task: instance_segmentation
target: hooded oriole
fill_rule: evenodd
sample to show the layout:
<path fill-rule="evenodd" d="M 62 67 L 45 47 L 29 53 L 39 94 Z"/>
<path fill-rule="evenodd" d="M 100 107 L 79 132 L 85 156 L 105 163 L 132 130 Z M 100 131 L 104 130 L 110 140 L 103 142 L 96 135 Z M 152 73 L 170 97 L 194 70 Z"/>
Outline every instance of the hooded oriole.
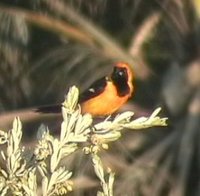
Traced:
<path fill-rule="evenodd" d="M 111 74 L 100 79 L 95 82 L 86 90 L 81 94 L 80 93 L 79 102 L 82 109 L 82 113 L 89 113 L 94 116 L 102 116 L 109 115 L 113 113 L 119 109 L 131 96 L 133 92 L 134 88 L 132 84 L 133 74 L 129 64 L 120 62 L 114 64 L 113 70 Z M 36 110 L 37 112 L 48 113 L 57 113 L 61 112 L 61 103 L 56 105 L 44 106 L 40 107 Z"/>

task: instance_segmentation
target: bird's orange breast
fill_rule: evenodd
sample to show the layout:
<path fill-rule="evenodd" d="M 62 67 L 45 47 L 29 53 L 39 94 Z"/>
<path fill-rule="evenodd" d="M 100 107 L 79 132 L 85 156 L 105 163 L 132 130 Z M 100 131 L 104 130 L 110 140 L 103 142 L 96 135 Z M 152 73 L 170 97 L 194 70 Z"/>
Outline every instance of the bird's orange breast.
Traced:
<path fill-rule="evenodd" d="M 89 113 L 93 115 L 94 116 L 100 116 L 109 115 L 113 113 L 119 109 L 128 99 L 131 95 L 132 91 L 128 94 L 122 97 L 118 96 L 116 88 L 113 84 L 113 83 L 109 81 L 106 86 L 104 92 L 99 95 L 81 104 L 82 109 L 82 113 Z"/>

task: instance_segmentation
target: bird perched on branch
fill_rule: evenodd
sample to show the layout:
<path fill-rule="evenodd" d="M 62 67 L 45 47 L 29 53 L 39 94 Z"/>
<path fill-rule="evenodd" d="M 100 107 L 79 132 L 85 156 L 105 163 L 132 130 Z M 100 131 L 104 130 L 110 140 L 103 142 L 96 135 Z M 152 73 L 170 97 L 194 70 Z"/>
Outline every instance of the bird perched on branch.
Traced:
<path fill-rule="evenodd" d="M 133 93 L 134 87 L 132 83 L 133 78 L 133 74 L 130 65 L 126 63 L 122 62 L 118 62 L 114 64 L 113 70 L 111 74 L 100 79 L 95 82 L 79 96 L 79 104 L 81 105 L 82 113 L 89 113 L 94 116 L 103 116 L 112 114 L 118 110 L 122 105 L 126 103 Z M 43 106 L 36 109 L 36 112 L 45 113 L 61 113 L 61 104 L 56 104 L 58 105 L 53 105 Z"/>

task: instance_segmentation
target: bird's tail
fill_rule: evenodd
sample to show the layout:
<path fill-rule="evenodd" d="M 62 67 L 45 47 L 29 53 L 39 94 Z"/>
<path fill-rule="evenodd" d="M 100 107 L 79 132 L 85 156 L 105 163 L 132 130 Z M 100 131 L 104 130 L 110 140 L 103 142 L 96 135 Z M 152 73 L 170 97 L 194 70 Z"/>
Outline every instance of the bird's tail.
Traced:
<path fill-rule="evenodd" d="M 58 104 L 54 105 L 48 105 L 39 107 L 35 109 L 35 112 L 42 113 L 61 113 L 61 104 Z"/>

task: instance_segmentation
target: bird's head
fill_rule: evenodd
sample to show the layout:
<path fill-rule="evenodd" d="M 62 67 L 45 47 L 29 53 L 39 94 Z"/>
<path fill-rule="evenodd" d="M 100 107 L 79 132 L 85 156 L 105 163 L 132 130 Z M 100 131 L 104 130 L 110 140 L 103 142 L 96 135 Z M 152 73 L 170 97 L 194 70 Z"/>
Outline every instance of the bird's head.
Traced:
<path fill-rule="evenodd" d="M 133 73 L 129 64 L 127 63 L 121 62 L 119 62 L 115 64 L 113 70 L 112 75 L 111 73 L 111 78 L 114 80 L 124 80 L 128 82 L 132 82 L 133 78 Z"/>

